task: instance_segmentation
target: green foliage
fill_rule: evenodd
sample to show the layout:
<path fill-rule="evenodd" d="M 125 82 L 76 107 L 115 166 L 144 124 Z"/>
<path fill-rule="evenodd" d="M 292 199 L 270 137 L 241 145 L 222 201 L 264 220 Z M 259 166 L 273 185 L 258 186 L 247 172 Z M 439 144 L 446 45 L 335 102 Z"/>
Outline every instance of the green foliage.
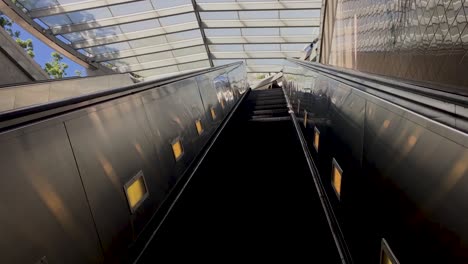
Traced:
<path fill-rule="evenodd" d="M 0 13 L 0 26 L 5 29 L 5 30 L 16 42 L 18 44 L 25 50 L 30 57 L 34 58 L 35 56 L 34 50 L 33 43 L 31 39 L 24 40 L 20 38 L 21 32 L 19 31 L 13 31 L 12 27 L 13 25 L 12 21 L 8 18 Z"/>
<path fill-rule="evenodd" d="M 75 75 L 81 77 L 82 76 L 82 72 L 79 70 L 75 70 Z"/>
<path fill-rule="evenodd" d="M 19 38 L 17 38 L 16 41 L 27 53 L 31 58 L 35 58 L 34 49 L 33 43 L 31 39 L 23 40 Z"/>
<path fill-rule="evenodd" d="M 52 52 L 51 55 L 52 56 L 52 60 L 45 64 L 45 70 L 47 74 L 51 77 L 55 79 L 59 79 L 62 78 L 67 75 L 66 70 L 68 68 L 68 64 L 61 62 L 63 58 L 60 54 L 56 52 Z"/>

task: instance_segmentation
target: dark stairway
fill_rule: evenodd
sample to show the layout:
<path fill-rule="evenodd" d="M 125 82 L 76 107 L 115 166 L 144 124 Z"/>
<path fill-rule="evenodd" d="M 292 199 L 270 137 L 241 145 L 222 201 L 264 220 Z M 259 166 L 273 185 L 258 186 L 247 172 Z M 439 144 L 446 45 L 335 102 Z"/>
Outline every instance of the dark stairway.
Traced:
<path fill-rule="evenodd" d="M 196 263 L 237 261 L 241 263 L 248 263 L 252 261 L 294 263 L 341 263 L 301 147 L 291 120 L 283 93 L 280 88 L 262 91 L 253 91 L 241 105 L 212 148 L 162 225 L 142 255 L 138 263 L 172 263 L 187 262 Z"/>

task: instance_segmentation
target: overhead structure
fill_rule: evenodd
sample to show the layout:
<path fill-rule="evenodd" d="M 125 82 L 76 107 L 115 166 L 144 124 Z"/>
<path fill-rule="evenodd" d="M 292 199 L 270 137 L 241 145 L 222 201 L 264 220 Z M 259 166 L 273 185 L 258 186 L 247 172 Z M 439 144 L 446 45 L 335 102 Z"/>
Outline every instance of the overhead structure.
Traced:
<path fill-rule="evenodd" d="M 52 42 L 67 46 L 70 52 L 65 55 L 72 55 L 91 64 L 101 64 L 121 73 L 131 73 L 147 78 L 221 65 L 241 60 L 245 62 L 249 72 L 277 72 L 287 63 L 285 57 L 300 57 L 302 49 L 317 37 L 319 32 L 321 0 L 278 1 L 268 0 L 251 1 L 247 0 L 92 0 L 17 0 L 14 5 L 11 0 L 0 0 L 12 8 L 22 18 L 33 27 L 42 29 L 42 33 Z"/>

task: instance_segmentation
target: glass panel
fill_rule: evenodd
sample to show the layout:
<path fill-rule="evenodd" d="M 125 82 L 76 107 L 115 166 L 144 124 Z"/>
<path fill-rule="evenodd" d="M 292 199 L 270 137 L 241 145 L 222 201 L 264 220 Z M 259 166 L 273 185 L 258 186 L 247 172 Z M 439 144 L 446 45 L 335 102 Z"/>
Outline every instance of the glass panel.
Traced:
<path fill-rule="evenodd" d="M 206 61 L 193 62 L 184 64 L 179 64 L 178 67 L 180 71 L 183 71 L 196 69 L 201 68 L 210 67 L 209 61 L 206 60 Z"/>
<path fill-rule="evenodd" d="M 112 13 L 110 12 L 109 8 L 105 7 L 103 8 L 93 9 L 89 10 L 74 12 L 69 13 L 67 14 L 71 21 L 76 24 L 81 23 L 93 21 L 100 19 L 104 19 L 107 18 L 112 17 Z"/>
<path fill-rule="evenodd" d="M 238 19 L 238 17 L 237 12 L 200 12 L 200 16 L 202 20 L 209 20 L 232 19 Z"/>
<path fill-rule="evenodd" d="M 319 33 L 319 28 L 317 27 L 293 27 L 291 28 L 280 28 L 280 31 L 282 36 L 291 35 L 318 35 Z"/>
<path fill-rule="evenodd" d="M 241 20 L 246 19 L 278 19 L 279 17 L 278 11 L 239 11 L 239 16 Z"/>
<path fill-rule="evenodd" d="M 281 10 L 280 13 L 280 18 L 289 19 L 294 19 L 309 18 L 313 18 L 320 17 L 320 10 Z"/>
<path fill-rule="evenodd" d="M 248 36 L 276 36 L 280 34 L 279 28 L 243 28 L 242 31 L 243 35 Z"/>
<path fill-rule="evenodd" d="M 252 44 L 247 44 L 249 45 L 244 45 L 245 50 L 248 51 L 280 51 L 280 45 L 278 44 L 260 44 L 256 45 Z"/>
<path fill-rule="evenodd" d="M 221 52 L 238 51 L 243 51 L 243 46 L 241 45 L 209 45 L 209 48 L 211 52 Z"/>
<path fill-rule="evenodd" d="M 205 34 L 207 37 L 224 36 L 240 36 L 241 34 L 241 30 L 239 29 L 205 29 Z"/>
<path fill-rule="evenodd" d="M 166 51 L 168 52 L 163 52 L 152 54 L 140 56 L 138 56 L 138 60 L 142 63 L 154 61 L 166 59 L 173 58 L 173 55 L 171 51 Z"/>
<path fill-rule="evenodd" d="M 177 15 L 166 17 L 160 18 L 159 20 L 162 26 L 166 26 L 170 25 L 186 23 L 190 22 L 197 21 L 197 20 L 194 13 L 189 13 L 187 14 Z"/>
<path fill-rule="evenodd" d="M 309 44 L 281 44 L 281 50 L 286 51 L 302 51 L 307 46 L 309 46 Z"/>
<path fill-rule="evenodd" d="M 113 15 L 115 16 L 119 16 L 137 13 L 153 10 L 153 7 L 150 2 L 146 1 L 136 1 L 138 2 L 133 2 L 125 4 L 111 6 L 109 7 L 111 10 Z"/>
<path fill-rule="evenodd" d="M 166 37 L 164 36 L 155 36 L 157 37 L 153 37 L 141 39 L 137 40 L 129 41 L 129 45 L 133 48 L 137 48 L 149 46 L 154 45 L 162 44 L 167 43 Z"/>
<path fill-rule="evenodd" d="M 214 67 L 215 66 L 219 66 L 229 64 L 240 61 L 240 60 L 233 60 L 227 59 L 224 59 L 220 60 L 213 60 Z M 242 60 L 244 62 L 245 64 L 245 60 Z"/>
<path fill-rule="evenodd" d="M 201 33 L 200 30 L 196 29 L 198 30 L 194 30 L 176 33 L 166 35 L 166 37 L 169 42 L 173 42 L 182 40 L 194 38 L 201 37 Z"/>
<path fill-rule="evenodd" d="M 175 57 L 179 57 L 184 56 L 201 53 L 206 53 L 206 50 L 204 45 L 199 45 L 201 46 L 198 46 L 187 48 L 180 49 L 174 50 L 171 52 L 173 53 Z"/>
<path fill-rule="evenodd" d="M 138 71 L 135 73 L 141 76 L 144 77 L 156 76 L 171 73 L 178 72 L 179 70 L 177 66 L 167 66 L 169 67 L 164 67 L 156 69 L 148 70 Z"/>
<path fill-rule="evenodd" d="M 54 15 L 56 16 L 51 16 L 45 17 L 41 19 L 43 23 L 47 24 L 50 27 L 52 27 L 70 24 L 73 23 L 67 15 Z"/>
<path fill-rule="evenodd" d="M 51 6 L 57 5 L 58 3 L 57 1 L 53 0 L 18 0 L 19 3 L 29 10 L 36 9 L 45 8 Z"/>
<path fill-rule="evenodd" d="M 153 28 L 160 27 L 160 24 L 158 20 L 156 19 L 151 19 L 153 20 L 149 20 L 138 22 L 127 24 L 120 25 L 122 32 L 127 33 L 136 31 L 149 29 Z"/>
<path fill-rule="evenodd" d="M 114 65 L 119 67 L 124 66 L 132 65 L 137 64 L 139 64 L 139 61 L 134 57 L 130 58 L 128 58 L 116 60 L 108 61 L 108 63 L 110 63 Z"/>
<path fill-rule="evenodd" d="M 192 5 L 191 0 L 169 0 L 171 1 L 165 0 L 151 0 L 152 4 L 158 9 L 164 8 L 168 8 L 183 5 Z"/>

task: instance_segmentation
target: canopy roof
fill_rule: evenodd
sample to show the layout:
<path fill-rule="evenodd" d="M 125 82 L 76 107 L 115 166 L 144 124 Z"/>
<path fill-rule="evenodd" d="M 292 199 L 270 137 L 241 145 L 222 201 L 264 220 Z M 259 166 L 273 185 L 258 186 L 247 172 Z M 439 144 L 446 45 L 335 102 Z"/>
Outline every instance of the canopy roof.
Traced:
<path fill-rule="evenodd" d="M 85 57 L 90 62 L 101 63 L 122 73 L 131 72 L 143 77 L 159 76 L 225 64 L 244 59 L 249 72 L 279 72 L 286 63 L 284 57 L 300 57 L 300 53 L 306 44 L 311 43 L 319 34 L 321 0 L 288 1 L 258 0 L 254 1 L 242 0 L 97 0 L 90 1 L 76 0 L 17 0 L 16 4 L 32 22 L 43 28 L 47 36 L 56 42 L 61 41 Z"/>

